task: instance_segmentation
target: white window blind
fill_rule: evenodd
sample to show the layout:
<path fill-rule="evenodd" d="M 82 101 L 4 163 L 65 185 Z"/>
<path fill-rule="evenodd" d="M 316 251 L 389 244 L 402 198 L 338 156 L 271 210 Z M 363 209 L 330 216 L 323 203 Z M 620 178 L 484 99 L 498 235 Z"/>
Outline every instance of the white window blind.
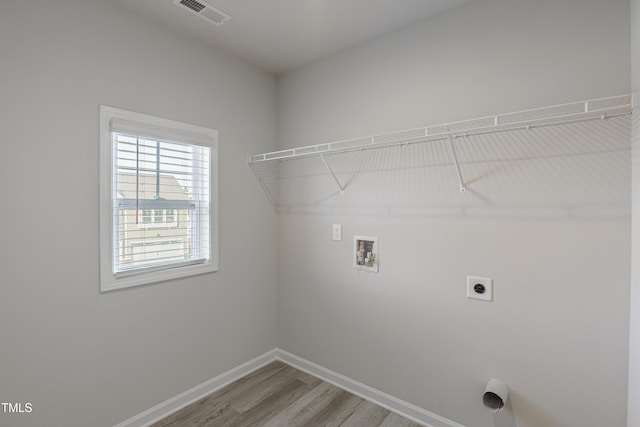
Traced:
<path fill-rule="evenodd" d="M 212 225 L 218 225 L 212 218 L 212 148 L 211 137 L 204 133 L 190 132 L 187 125 L 177 126 L 172 122 L 140 115 L 137 121 L 116 115 L 103 118 L 109 141 L 109 224 L 103 224 L 102 215 L 106 215 L 106 208 L 101 214 L 101 231 L 109 231 L 110 269 L 107 288 L 131 286 L 187 275 L 198 265 L 209 265 L 207 271 L 217 269 L 216 253 L 217 241 Z M 174 126 L 157 126 L 162 124 Z"/>

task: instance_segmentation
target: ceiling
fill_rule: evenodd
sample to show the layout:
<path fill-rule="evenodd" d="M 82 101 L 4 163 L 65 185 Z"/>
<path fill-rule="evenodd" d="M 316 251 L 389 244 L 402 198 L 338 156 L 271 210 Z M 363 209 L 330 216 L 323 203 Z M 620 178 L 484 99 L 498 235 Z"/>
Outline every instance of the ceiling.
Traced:
<path fill-rule="evenodd" d="M 201 0 L 230 15 L 233 19 L 219 28 L 175 5 L 169 0 L 111 0 L 136 13 L 143 14 L 158 24 L 232 54 L 237 57 L 266 70 L 278 74 L 288 71 L 331 55 L 384 34 L 420 21 L 471 0 Z"/>

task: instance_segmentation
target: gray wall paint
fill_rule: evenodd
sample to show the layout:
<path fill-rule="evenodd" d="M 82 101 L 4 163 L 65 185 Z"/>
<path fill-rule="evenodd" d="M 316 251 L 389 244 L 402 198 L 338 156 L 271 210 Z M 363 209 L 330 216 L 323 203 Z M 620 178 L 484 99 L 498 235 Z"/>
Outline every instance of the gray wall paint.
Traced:
<path fill-rule="evenodd" d="M 638 105 L 640 101 L 640 0 L 631 0 L 631 47 L 632 75 L 631 82 L 635 100 L 635 110 L 632 133 L 633 137 L 633 206 L 631 282 L 631 308 L 630 331 L 629 378 L 628 413 L 628 427 L 640 427 L 640 407 L 637 403 L 640 399 L 640 266 L 638 260 L 640 253 L 640 121 Z"/>
<path fill-rule="evenodd" d="M 0 307 L 0 401 L 33 403 L 33 413 L 11 416 L 0 413 L 0 424 L 15 426 L 110 426 L 276 347 L 276 218 L 246 162 L 247 153 L 275 150 L 275 77 L 161 30 L 106 0 L 37 1 L 0 3 L 1 92 L 0 101 L 0 172 L 3 200 L 0 219 L 2 225 Z M 104 294 L 98 293 L 98 106 L 103 104 L 219 129 L 220 141 L 220 272 L 182 280 Z"/>
<path fill-rule="evenodd" d="M 395 185 L 353 183 L 366 191 L 319 203 L 315 197 L 327 193 L 323 174 L 319 186 L 288 191 L 293 200 L 304 192 L 301 214 L 276 216 L 244 163 L 246 154 L 275 149 L 276 119 L 283 148 L 630 91 L 628 1 L 478 2 L 280 78 L 277 117 L 274 78 L 216 52 L 174 36 L 103 0 L 4 2 L 0 5 L 0 51 L 2 58 L 0 173 L 7 202 L 0 211 L 3 234 L 0 298 L 0 400 L 33 403 L 33 414 L 0 417 L 12 426 L 51 425 L 112 425 L 279 344 L 283 348 L 469 426 L 493 426 L 492 418 L 479 407 L 479 396 L 488 377 L 498 376 L 512 386 L 512 405 L 519 426 L 624 425 L 627 350 L 629 261 L 629 181 L 628 152 L 564 158 L 557 164 L 529 162 L 516 168 L 467 167 L 470 178 L 490 171 L 493 178 L 477 179 L 463 200 L 455 191 L 455 177 L 449 172 L 429 171 L 438 181 L 416 209 L 404 206 L 401 214 L 381 215 L 379 187 L 392 192 Z M 215 274 L 102 295 L 98 293 L 97 105 L 104 104 L 220 129 L 221 140 L 221 271 Z M 370 233 L 380 236 L 383 261 L 378 276 L 351 270 L 351 234 Z M 489 275 L 495 278 L 496 300 L 492 305 L 465 300 L 462 282 L 467 274 Z M 601 212 L 572 219 L 556 210 L 586 200 L 595 204 Z M 344 242 L 330 242 L 330 223 L 344 223 Z M 635 38 L 637 44 L 638 0 L 632 0 Z M 638 426 L 638 414 L 630 407 L 629 426 Z M 523 202 L 527 212 L 513 209 L 507 201 Z M 638 336 L 638 320 L 632 320 L 632 340 Z M 277 303 L 281 306 L 276 340 Z M 276 294 L 277 264 L 281 285 Z M 631 374 L 631 391 L 639 378 Z"/>
<path fill-rule="evenodd" d="M 282 183 L 289 210 L 279 217 L 279 343 L 282 348 L 468 426 L 568 427 L 582 425 L 625 426 L 626 420 L 629 303 L 631 174 L 628 130 L 603 132 L 581 126 L 570 130 L 547 130 L 521 161 L 466 164 L 469 192 L 459 195 L 453 169 L 433 166 L 417 185 L 411 172 L 340 175 L 353 180 L 344 196 L 337 196 L 329 175 L 310 160 L 289 172 L 304 178 Z M 521 2 L 495 1 L 476 2 L 279 78 L 279 140 L 282 148 L 330 141 L 572 101 L 626 93 L 630 90 L 629 1 L 580 0 Z M 352 235 L 357 233 L 380 237 L 380 274 L 361 273 L 351 268 Z M 494 376 L 511 385 L 513 414 L 494 418 L 479 403 L 485 383 Z M 495 301 L 490 304 L 465 299 L 465 278 L 468 274 L 494 277 Z M 564 150 L 584 142 L 616 149 L 591 155 L 554 154 L 543 159 L 546 150 Z M 522 153 L 516 137 L 477 139 L 478 147 Z M 335 159 L 337 167 L 353 170 L 380 159 L 363 152 L 363 159 Z M 343 242 L 331 242 L 331 223 L 343 223 Z"/>

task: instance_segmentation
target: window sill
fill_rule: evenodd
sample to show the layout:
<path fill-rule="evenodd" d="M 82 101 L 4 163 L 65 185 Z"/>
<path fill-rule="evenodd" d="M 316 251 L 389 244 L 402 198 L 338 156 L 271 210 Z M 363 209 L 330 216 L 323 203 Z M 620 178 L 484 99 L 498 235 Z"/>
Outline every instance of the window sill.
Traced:
<path fill-rule="evenodd" d="M 142 274 L 126 275 L 118 277 L 113 275 L 112 271 L 108 271 L 101 275 L 100 292 L 106 292 L 138 286 L 162 282 L 187 277 L 209 273 L 218 271 L 218 267 L 210 260 L 200 264 L 183 266 L 148 272 Z"/>

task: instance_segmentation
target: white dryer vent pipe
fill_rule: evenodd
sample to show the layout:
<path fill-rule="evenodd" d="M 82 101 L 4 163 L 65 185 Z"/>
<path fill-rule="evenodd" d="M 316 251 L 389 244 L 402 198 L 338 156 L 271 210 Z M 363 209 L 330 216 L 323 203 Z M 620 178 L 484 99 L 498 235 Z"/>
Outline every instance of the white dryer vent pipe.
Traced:
<path fill-rule="evenodd" d="M 482 399 L 484 407 L 488 410 L 494 413 L 501 412 L 504 408 L 508 398 L 509 392 L 508 386 L 496 379 L 491 379 L 487 385 Z"/>

